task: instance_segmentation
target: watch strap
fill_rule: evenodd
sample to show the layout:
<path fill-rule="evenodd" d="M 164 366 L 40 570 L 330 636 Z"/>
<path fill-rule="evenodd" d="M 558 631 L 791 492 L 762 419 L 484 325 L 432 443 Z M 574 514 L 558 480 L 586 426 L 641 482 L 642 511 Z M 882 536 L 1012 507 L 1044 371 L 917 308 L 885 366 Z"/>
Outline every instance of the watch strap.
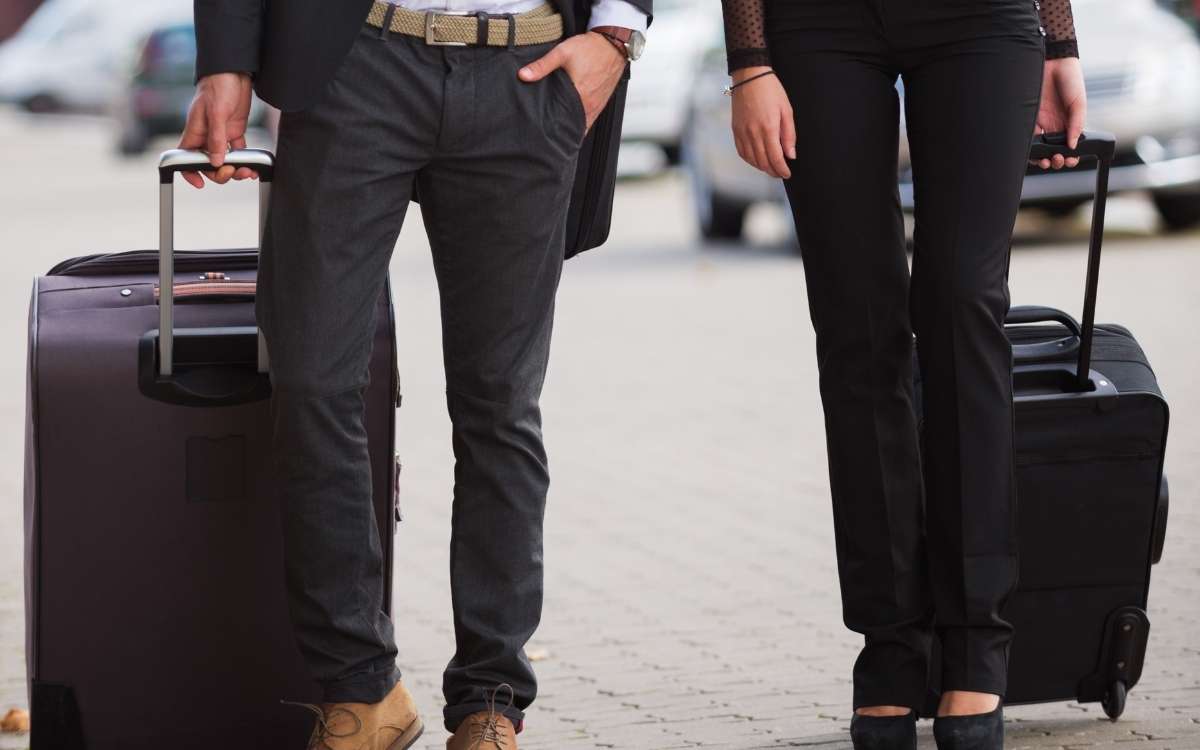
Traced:
<path fill-rule="evenodd" d="M 600 34 L 610 40 L 627 59 L 631 59 L 631 52 L 629 44 L 633 34 L 633 30 L 628 28 L 615 26 L 598 26 L 589 30 Z"/>

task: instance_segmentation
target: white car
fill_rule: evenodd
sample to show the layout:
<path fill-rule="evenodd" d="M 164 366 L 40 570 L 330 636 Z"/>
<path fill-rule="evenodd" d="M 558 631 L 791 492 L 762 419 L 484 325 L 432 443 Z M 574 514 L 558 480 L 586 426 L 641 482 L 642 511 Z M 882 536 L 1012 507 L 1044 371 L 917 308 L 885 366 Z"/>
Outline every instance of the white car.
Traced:
<path fill-rule="evenodd" d="M 1189 25 L 1153 0 L 1075 0 L 1074 8 L 1089 102 L 1088 127 L 1116 134 L 1118 147 L 1110 179 L 1111 192 L 1148 190 L 1167 228 L 1183 229 L 1200 225 L 1200 39 Z M 754 202 L 784 200 L 782 184 L 740 161 L 735 151 L 729 127 L 730 109 L 728 98 L 717 93 L 727 80 L 719 40 L 715 40 L 696 86 L 683 154 L 693 190 L 697 220 L 703 236 L 715 239 L 740 237 L 745 213 Z M 1077 169 L 1052 172 L 1031 169 L 1024 182 L 1022 204 L 1060 214 L 1072 211 L 1093 196 L 1094 168 L 1086 163 Z M 905 137 L 901 138 L 899 184 L 904 208 L 912 208 L 912 186 Z"/>
<path fill-rule="evenodd" d="M 132 2 L 125 0 L 47 0 L 14 37 L 0 45 L 0 100 L 20 104 L 33 111 L 69 110 L 100 112 L 117 92 L 126 68 L 125 61 L 137 42 L 153 26 L 170 21 L 191 21 L 191 0 L 156 0 Z"/>
<path fill-rule="evenodd" d="M 681 137 L 687 121 L 695 78 L 703 56 L 712 45 L 712 39 L 723 34 L 719 0 L 655 0 L 654 19 L 643 55 L 632 67 L 623 122 L 622 138 L 625 142 L 646 143 L 661 147 L 671 162 L 677 161 Z"/>

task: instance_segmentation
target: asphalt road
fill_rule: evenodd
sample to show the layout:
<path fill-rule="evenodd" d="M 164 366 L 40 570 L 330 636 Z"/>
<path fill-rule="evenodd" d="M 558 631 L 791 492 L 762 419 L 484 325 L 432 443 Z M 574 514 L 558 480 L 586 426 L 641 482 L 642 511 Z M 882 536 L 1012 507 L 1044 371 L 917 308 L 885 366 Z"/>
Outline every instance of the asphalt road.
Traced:
<path fill-rule="evenodd" d="M 695 238 L 683 179 L 670 175 L 622 184 L 611 243 L 567 265 L 543 410 L 554 476 L 547 527 L 547 601 L 543 627 L 530 647 L 543 683 L 521 744 L 527 748 L 847 747 L 849 679 L 857 639 L 841 627 L 815 365 L 800 261 L 791 253 L 781 212 L 765 209 L 753 216 L 748 244 L 705 248 Z M 1113 202 L 1099 317 L 1132 327 L 1149 353 L 1173 408 L 1168 462 L 1174 500 L 1164 562 L 1155 569 L 1151 599 L 1152 637 L 1145 672 L 1122 722 L 1108 723 L 1097 706 L 1062 703 L 1011 709 L 1010 748 L 1112 748 L 1193 750 L 1200 747 L 1200 515 L 1193 501 L 1200 489 L 1200 393 L 1198 387 L 1200 234 L 1158 236 L 1148 204 L 1136 197 Z M 155 246 L 157 211 L 153 158 L 117 160 L 103 122 L 87 119 L 33 119 L 0 110 L 0 236 L 8 269 L 0 278 L 0 387 L 0 564 L 0 709 L 24 703 L 21 500 L 27 303 L 32 278 L 66 256 Z M 432 725 L 421 748 L 441 748 L 439 674 L 453 649 L 447 580 L 451 463 L 433 274 L 418 212 L 411 212 L 392 264 L 405 404 L 399 415 L 405 519 L 398 538 L 397 627 L 403 669 Z M 1026 215 L 1020 220 L 1012 270 L 1013 303 L 1041 303 L 1079 310 L 1086 230 L 1080 219 L 1050 224 Z M 252 187 L 238 186 L 180 199 L 178 235 L 181 248 L 252 244 Z M 0 736 L 0 748 L 24 748 L 28 739 Z"/>

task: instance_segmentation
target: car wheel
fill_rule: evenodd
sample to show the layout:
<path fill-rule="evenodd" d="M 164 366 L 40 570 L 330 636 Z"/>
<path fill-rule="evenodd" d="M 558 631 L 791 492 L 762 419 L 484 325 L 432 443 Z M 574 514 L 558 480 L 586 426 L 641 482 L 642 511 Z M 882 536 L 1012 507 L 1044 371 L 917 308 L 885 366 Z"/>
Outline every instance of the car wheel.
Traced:
<path fill-rule="evenodd" d="M 146 128 L 139 123 L 132 123 L 122 130 L 118 138 L 117 147 L 118 153 L 123 156 L 138 156 L 146 152 L 150 144 L 150 136 Z"/>
<path fill-rule="evenodd" d="M 61 105 L 51 94 L 35 94 L 20 102 L 24 109 L 33 114 L 46 114 L 58 112 L 62 109 Z"/>
<path fill-rule="evenodd" d="M 682 163 L 689 179 L 695 213 L 701 236 L 706 240 L 735 240 L 741 237 L 746 213 L 749 207 L 745 204 L 725 198 L 715 191 L 708 178 L 702 156 L 692 141 L 691 126 L 685 132 L 681 145 Z"/>
<path fill-rule="evenodd" d="M 732 240 L 739 239 L 742 235 L 745 217 L 748 207 L 742 204 L 736 203 L 714 193 L 710 193 L 707 200 L 708 204 L 707 210 L 702 213 L 700 224 L 701 233 L 705 239 L 714 240 Z"/>
<path fill-rule="evenodd" d="M 1190 229 L 1200 225 L 1200 193 L 1154 193 L 1153 198 L 1156 207 L 1165 224 L 1169 230 L 1176 231 Z"/>
<path fill-rule="evenodd" d="M 692 192 L 700 235 L 706 240 L 736 240 L 741 238 L 748 206 L 743 203 L 728 199 L 715 191 L 699 167 L 691 163 L 688 170 L 691 176 Z"/>

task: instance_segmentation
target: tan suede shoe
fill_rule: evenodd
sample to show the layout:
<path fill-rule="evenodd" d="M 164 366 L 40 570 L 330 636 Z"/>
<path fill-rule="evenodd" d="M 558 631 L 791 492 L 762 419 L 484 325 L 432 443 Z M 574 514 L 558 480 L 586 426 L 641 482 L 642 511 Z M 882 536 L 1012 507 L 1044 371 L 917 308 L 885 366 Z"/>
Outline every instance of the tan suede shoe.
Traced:
<path fill-rule="evenodd" d="M 407 750 L 413 746 L 424 729 L 411 695 L 399 682 L 380 703 L 329 703 L 318 706 L 307 704 L 296 704 L 312 710 L 318 717 L 306 750 Z"/>
<path fill-rule="evenodd" d="M 504 690 L 508 691 L 509 699 L 506 708 L 511 706 L 513 701 L 513 690 L 508 684 L 502 684 L 493 690 L 488 700 L 489 710 L 470 715 L 460 724 L 457 730 L 447 741 L 447 750 L 517 750 L 516 730 L 510 719 L 503 715 L 503 708 L 497 711 L 496 694 Z"/>

